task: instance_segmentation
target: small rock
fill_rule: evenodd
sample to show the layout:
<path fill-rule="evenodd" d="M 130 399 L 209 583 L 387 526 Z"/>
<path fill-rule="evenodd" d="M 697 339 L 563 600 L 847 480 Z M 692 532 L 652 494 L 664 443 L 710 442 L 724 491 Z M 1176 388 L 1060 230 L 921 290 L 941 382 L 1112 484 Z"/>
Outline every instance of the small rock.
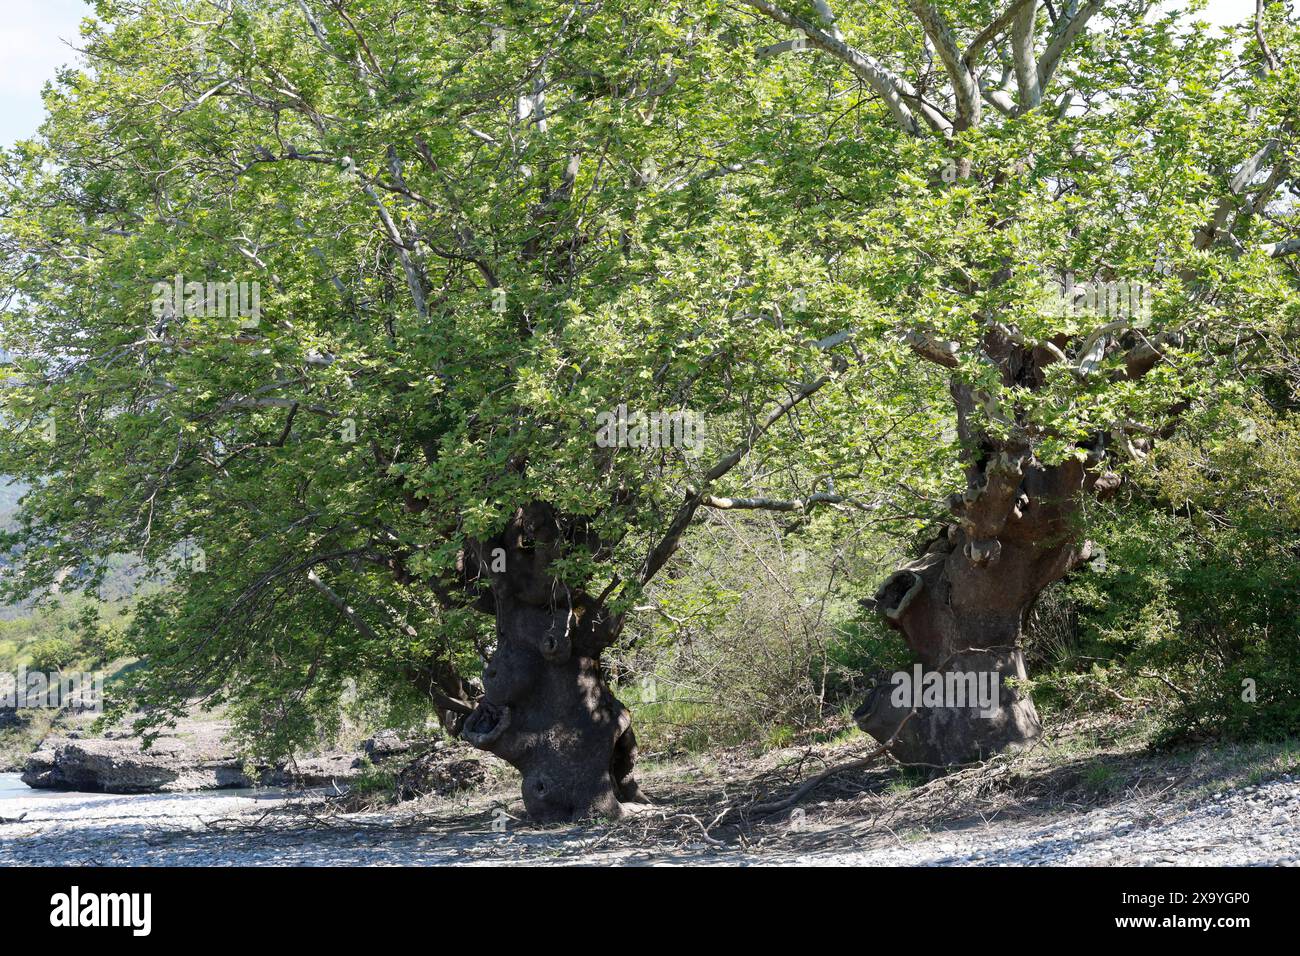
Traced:
<path fill-rule="evenodd" d="M 412 749 L 412 744 L 404 739 L 394 730 L 386 729 L 377 733 L 363 743 L 363 750 L 372 760 L 377 761 L 393 755 L 407 752 Z"/>

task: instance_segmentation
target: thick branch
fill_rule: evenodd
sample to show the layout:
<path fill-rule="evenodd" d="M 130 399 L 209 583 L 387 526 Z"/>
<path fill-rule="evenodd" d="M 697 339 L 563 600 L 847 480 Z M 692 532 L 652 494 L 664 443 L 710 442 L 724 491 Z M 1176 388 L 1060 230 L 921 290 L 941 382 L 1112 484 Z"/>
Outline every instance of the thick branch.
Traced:
<path fill-rule="evenodd" d="M 904 343 L 911 347 L 914 352 L 923 358 L 947 368 L 955 368 L 959 365 L 958 354 L 958 343 L 940 341 L 916 330 L 906 330 L 901 333 L 901 337 Z"/>
<path fill-rule="evenodd" d="M 952 30 L 939 11 L 926 0 L 908 0 L 910 9 L 920 22 L 926 34 L 934 45 L 954 88 L 958 116 L 956 126 L 958 130 L 979 126 L 981 101 L 977 85 L 967 63 L 958 47 Z"/>
<path fill-rule="evenodd" d="M 807 511 L 817 505 L 844 505 L 866 511 L 874 510 L 874 505 L 866 504 L 841 495 L 830 493 L 816 493 L 804 499 L 794 499 L 788 500 L 757 497 L 721 497 L 706 495 L 702 497 L 701 504 L 705 507 L 717 510 L 768 510 L 782 512 Z"/>
<path fill-rule="evenodd" d="M 1262 247 L 1265 252 L 1274 258 L 1278 258 L 1300 252 L 1300 235 L 1286 240 L 1268 244 Z"/>
<path fill-rule="evenodd" d="M 977 64 L 985 46 L 986 46 L 1007 30 L 1026 5 L 1036 7 L 1037 0 L 1012 0 L 1000 15 L 972 40 L 962 58 L 971 69 Z"/>
<path fill-rule="evenodd" d="M 1157 365 L 1164 356 L 1166 347 L 1180 347 L 1183 342 L 1183 336 L 1175 332 L 1164 332 L 1149 339 L 1145 338 L 1124 356 L 1125 377 L 1134 380 L 1141 378 Z"/>
<path fill-rule="evenodd" d="M 1040 104 L 1042 97 L 1042 86 L 1039 75 L 1039 68 L 1034 59 L 1036 5 L 1031 3 L 1021 7 L 1013 22 L 1012 39 L 1012 57 L 1017 79 L 1019 104 L 1022 111 L 1034 109 Z"/>
<path fill-rule="evenodd" d="M 1037 71 L 1040 90 L 1047 90 L 1064 54 L 1074 40 L 1083 30 L 1089 19 L 1101 10 L 1105 0 L 1090 0 L 1090 2 L 1063 24 L 1059 20 L 1053 32 L 1053 36 L 1038 63 Z"/>
<path fill-rule="evenodd" d="M 803 18 L 793 15 L 764 0 L 741 0 L 747 5 L 768 18 L 805 34 L 812 45 L 834 56 L 850 67 L 856 75 L 882 98 L 898 126 L 909 135 L 919 135 L 920 128 L 911 110 L 904 101 L 904 97 L 916 97 L 916 91 L 905 81 L 886 70 L 881 64 Z M 927 121 L 933 125 L 934 116 L 927 116 Z"/>
<path fill-rule="evenodd" d="M 827 0 L 813 0 L 813 4 L 827 30 L 834 39 L 843 42 L 845 37 L 838 27 L 837 19 Z"/>
<path fill-rule="evenodd" d="M 1271 139 L 1237 169 L 1229 183 L 1229 194 L 1219 201 L 1209 222 L 1197 232 L 1194 241 L 1196 249 L 1206 249 L 1213 245 L 1228 221 L 1233 209 L 1237 207 L 1240 197 L 1255 179 L 1279 146 L 1278 140 Z"/>

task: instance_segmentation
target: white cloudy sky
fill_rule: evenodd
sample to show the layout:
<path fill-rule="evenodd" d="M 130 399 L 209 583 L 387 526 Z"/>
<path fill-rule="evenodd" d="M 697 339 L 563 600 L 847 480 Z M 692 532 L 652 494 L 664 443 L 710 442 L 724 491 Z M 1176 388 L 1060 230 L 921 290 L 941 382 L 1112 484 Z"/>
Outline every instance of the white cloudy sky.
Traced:
<path fill-rule="evenodd" d="M 6 146 L 33 133 L 44 115 L 40 94 L 43 83 L 52 78 L 58 66 L 75 60 L 76 55 L 69 45 L 79 39 L 78 23 L 90 10 L 84 0 L 0 0 L 0 146 Z M 1237 21 L 1253 12 L 1255 0 L 1210 0 L 1206 19 L 1218 23 Z"/>

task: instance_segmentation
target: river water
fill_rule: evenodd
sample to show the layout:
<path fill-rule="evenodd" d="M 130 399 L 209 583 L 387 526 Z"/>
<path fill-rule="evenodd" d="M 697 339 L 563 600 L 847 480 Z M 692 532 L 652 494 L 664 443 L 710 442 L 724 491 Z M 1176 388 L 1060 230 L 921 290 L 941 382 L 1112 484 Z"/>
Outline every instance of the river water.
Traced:
<path fill-rule="evenodd" d="M 90 794 L 72 791 L 30 788 L 22 782 L 20 773 L 0 773 L 0 801 L 11 800 L 53 800 L 69 797 L 83 799 L 94 796 L 109 796 L 104 794 Z M 238 797 L 260 801 L 284 799 L 288 794 L 280 788 L 265 787 L 261 788 L 238 788 L 171 794 L 166 795 L 169 800 L 207 800 L 228 797 Z M 116 795 L 117 801 L 135 796 L 144 800 L 160 795 L 146 794 Z"/>
<path fill-rule="evenodd" d="M 21 780 L 21 774 L 14 772 L 0 774 L 0 803 L 8 801 L 38 799 L 55 801 L 86 796 L 73 791 L 57 790 L 38 790 L 30 788 Z M 8 814 L 0 813 L 0 817 Z"/>
<path fill-rule="evenodd" d="M 0 773 L 0 801 L 13 798 L 31 796 L 35 793 L 22 782 L 18 773 Z"/>

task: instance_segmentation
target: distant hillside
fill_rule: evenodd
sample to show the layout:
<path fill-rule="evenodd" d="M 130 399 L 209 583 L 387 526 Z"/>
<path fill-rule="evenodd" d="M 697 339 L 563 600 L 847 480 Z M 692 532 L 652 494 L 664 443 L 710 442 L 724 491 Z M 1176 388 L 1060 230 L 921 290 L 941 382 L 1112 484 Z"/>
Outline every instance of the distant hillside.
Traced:
<path fill-rule="evenodd" d="M 12 514 L 16 511 L 19 500 L 26 490 L 27 486 L 21 483 L 10 484 L 10 479 L 0 475 L 0 527 L 8 527 Z"/>
<path fill-rule="evenodd" d="M 26 490 L 26 485 L 18 483 L 10 484 L 8 477 L 0 476 L 0 530 L 12 528 L 13 524 L 13 516 L 17 509 L 18 501 Z M 24 616 L 27 612 L 23 606 L 2 606 L 0 610 L 0 621 L 10 620 Z M 8 561 L 0 555 L 0 574 L 7 567 Z"/>
<path fill-rule="evenodd" d="M 138 559 L 122 555 L 113 555 L 107 561 L 109 572 L 100 590 L 99 596 L 102 600 L 114 601 L 130 597 L 142 583 L 143 569 Z M 19 500 L 26 491 L 27 485 L 19 483 L 9 484 L 7 478 L 0 476 L 0 529 L 12 528 Z M 0 607 L 0 621 L 24 617 L 28 612 L 29 608 L 25 605 Z M 0 573 L 9 563 L 0 556 Z"/>

